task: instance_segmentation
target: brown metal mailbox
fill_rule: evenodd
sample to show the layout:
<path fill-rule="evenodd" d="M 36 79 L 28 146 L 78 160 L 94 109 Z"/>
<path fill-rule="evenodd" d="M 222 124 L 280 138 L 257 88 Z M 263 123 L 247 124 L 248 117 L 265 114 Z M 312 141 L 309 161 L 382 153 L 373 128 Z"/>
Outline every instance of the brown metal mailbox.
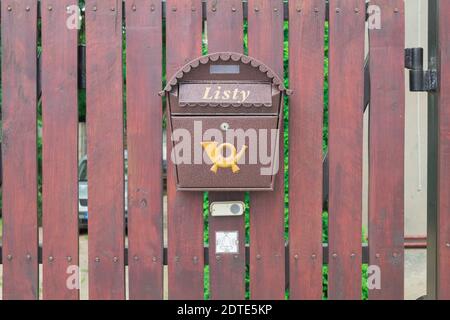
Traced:
<path fill-rule="evenodd" d="M 274 190 L 274 176 L 278 174 L 279 162 L 284 160 L 279 151 L 280 129 L 282 122 L 283 96 L 286 92 L 283 82 L 272 70 L 260 61 L 238 53 L 223 52 L 203 56 L 182 67 L 169 81 L 162 94 L 166 94 L 168 105 L 168 121 L 171 138 L 168 159 L 175 168 L 177 190 L 188 191 L 255 191 Z"/>

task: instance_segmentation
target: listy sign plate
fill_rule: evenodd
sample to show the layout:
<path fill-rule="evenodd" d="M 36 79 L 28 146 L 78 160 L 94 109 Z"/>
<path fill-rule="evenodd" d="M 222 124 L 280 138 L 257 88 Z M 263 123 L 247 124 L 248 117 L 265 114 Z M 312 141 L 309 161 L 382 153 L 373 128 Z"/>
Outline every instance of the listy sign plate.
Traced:
<path fill-rule="evenodd" d="M 257 104 L 272 107 L 272 89 L 270 83 L 181 83 L 179 90 L 179 101 L 181 105 L 212 104 L 253 105 Z"/>
<path fill-rule="evenodd" d="M 215 233 L 216 237 L 216 254 L 238 254 L 239 252 L 239 235 L 238 231 L 224 232 L 226 231 L 219 231 Z"/>

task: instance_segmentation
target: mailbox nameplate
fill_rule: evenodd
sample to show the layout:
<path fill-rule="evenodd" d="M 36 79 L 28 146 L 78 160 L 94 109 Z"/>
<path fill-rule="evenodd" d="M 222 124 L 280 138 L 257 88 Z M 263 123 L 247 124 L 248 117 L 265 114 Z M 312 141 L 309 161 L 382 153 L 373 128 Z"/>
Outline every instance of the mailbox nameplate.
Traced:
<path fill-rule="evenodd" d="M 180 105 L 216 104 L 219 105 L 258 105 L 268 107 L 272 107 L 272 89 L 271 84 L 267 83 L 181 83 L 179 89 L 179 101 Z"/>

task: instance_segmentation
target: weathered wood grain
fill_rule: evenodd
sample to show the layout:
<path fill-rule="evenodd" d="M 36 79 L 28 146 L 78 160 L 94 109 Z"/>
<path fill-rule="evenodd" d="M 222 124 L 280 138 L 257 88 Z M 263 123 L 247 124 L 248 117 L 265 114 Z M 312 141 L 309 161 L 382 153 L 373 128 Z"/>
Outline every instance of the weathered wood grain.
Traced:
<path fill-rule="evenodd" d="M 210 260 L 210 285 L 211 299 L 218 300 L 228 300 L 232 299 L 239 300 L 245 299 L 245 216 L 231 217 L 213 217 L 210 213 L 209 218 L 209 228 L 210 256 L 214 258 Z M 222 1 L 208 0 L 207 5 L 207 13 L 208 47 L 209 53 L 225 51 L 239 52 L 243 52 L 243 9 L 241 0 Z M 216 231 L 238 231 L 239 247 L 239 254 L 215 254 Z M 209 192 L 209 201 L 210 204 L 216 201 L 245 201 L 245 193 Z"/>
<path fill-rule="evenodd" d="M 322 0 L 311 1 L 297 0 L 289 2 L 289 12 L 290 16 L 289 33 L 289 64 L 290 88 L 294 92 L 289 98 L 289 142 L 290 146 L 289 161 L 289 225 L 290 299 L 322 299 L 322 164 L 323 106 L 324 60 L 324 36 L 325 4 Z"/>
<path fill-rule="evenodd" d="M 276 299 L 281 300 L 285 298 L 285 289 L 284 212 L 284 146 L 283 131 L 281 127 L 279 149 L 280 153 L 279 170 L 275 180 L 275 188 L 273 192 L 254 192 L 250 194 L 250 294 L 252 299 Z M 283 26 L 283 0 L 248 0 L 248 45 L 249 55 L 260 60 L 272 68 L 279 76 L 283 78 L 283 43 L 284 39 Z"/>
<path fill-rule="evenodd" d="M 329 238 L 330 256 L 328 281 L 329 285 L 328 298 L 333 299 L 361 299 L 361 260 L 362 198 L 362 167 L 364 82 L 365 0 L 330 0 L 329 45 L 329 190 Z"/>
<path fill-rule="evenodd" d="M 77 82 L 78 78 L 77 51 L 78 29 L 69 29 L 66 24 L 68 18 L 67 7 L 74 4 L 72 0 L 43 0 L 41 6 L 47 10 L 42 10 L 42 106 L 43 128 L 43 159 L 42 163 L 43 181 L 42 195 L 43 199 L 43 295 L 44 299 L 79 299 L 79 291 L 75 283 L 71 282 L 67 285 L 68 277 L 78 270 L 72 267 L 78 265 L 78 110 L 78 93 Z"/>
<path fill-rule="evenodd" d="M 9 300 L 38 298 L 38 230 L 37 207 L 37 87 L 37 0 L 10 0 L 1 2 L 2 76 L 2 148 L 3 172 L 2 201 L 3 234 L 2 238 L 4 259 L 3 270 L 3 298 Z"/>
<path fill-rule="evenodd" d="M 168 289 L 169 299 L 203 299 L 204 295 L 203 271 L 204 267 L 203 242 L 203 193 L 197 192 L 177 192 L 174 165 L 170 160 L 171 146 L 170 121 L 168 121 L 168 140 L 167 157 L 168 161 L 167 180 L 168 214 Z M 202 8 L 201 0 L 167 0 L 166 36 L 167 80 L 186 63 L 201 55 L 202 41 Z"/>
<path fill-rule="evenodd" d="M 404 1 L 400 0 L 377 0 L 370 3 L 380 7 L 382 14 L 382 29 L 370 29 L 370 81 L 371 87 L 369 149 L 369 231 L 370 265 L 379 266 L 381 273 L 381 287 L 369 291 L 369 299 L 397 300 L 404 298 L 404 157 L 405 131 L 405 98 L 404 65 L 405 30 Z"/>
<path fill-rule="evenodd" d="M 163 217 L 162 150 L 162 101 L 158 94 L 161 89 L 162 63 L 162 34 L 161 3 L 150 0 L 136 0 L 126 4 L 127 72 L 127 135 L 128 157 L 128 221 L 129 277 L 130 299 L 162 299 L 163 293 L 163 232 L 162 225 Z"/>
<path fill-rule="evenodd" d="M 86 65 L 87 89 L 86 95 L 87 103 L 87 127 L 89 202 L 88 206 L 89 214 L 88 228 L 89 232 L 89 299 L 125 299 L 124 232 L 124 162 L 123 139 L 123 95 L 122 60 L 122 7 L 116 0 L 86 0 L 86 9 L 87 67 Z"/>

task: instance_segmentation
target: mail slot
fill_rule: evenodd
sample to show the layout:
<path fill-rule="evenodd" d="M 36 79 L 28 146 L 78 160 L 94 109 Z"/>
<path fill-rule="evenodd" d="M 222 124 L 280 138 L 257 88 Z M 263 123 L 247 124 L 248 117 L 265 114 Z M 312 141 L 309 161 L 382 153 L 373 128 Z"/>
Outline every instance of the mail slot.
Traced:
<path fill-rule="evenodd" d="M 250 57 L 236 53 L 225 52 L 212 54 L 200 57 L 183 66 L 168 82 L 162 94 L 166 94 L 168 106 L 168 123 L 172 138 L 168 158 L 175 167 L 176 188 L 181 191 L 262 191 L 273 190 L 275 177 L 279 172 L 280 162 L 283 158 L 280 154 L 280 129 L 282 125 L 283 97 L 285 93 L 289 93 L 284 87 L 282 79 L 263 63 Z"/>

